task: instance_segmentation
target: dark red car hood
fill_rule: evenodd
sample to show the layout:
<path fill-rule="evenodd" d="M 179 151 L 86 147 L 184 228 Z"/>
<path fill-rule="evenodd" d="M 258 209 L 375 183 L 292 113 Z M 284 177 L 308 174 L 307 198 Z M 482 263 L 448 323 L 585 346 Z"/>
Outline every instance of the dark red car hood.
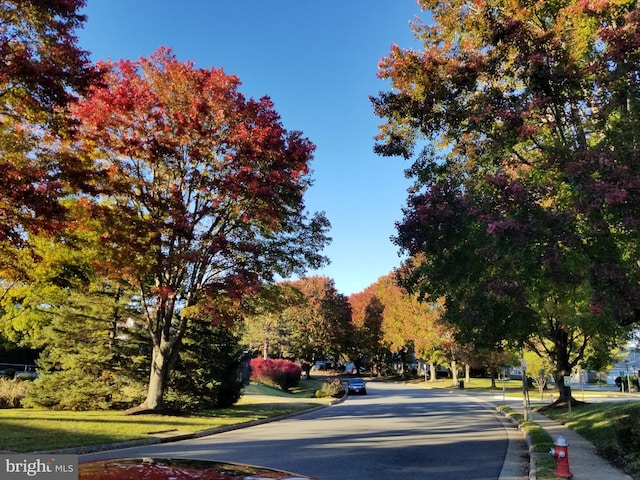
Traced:
<path fill-rule="evenodd" d="M 314 480 L 312 478 L 278 470 L 248 465 L 200 460 L 180 459 L 144 458 L 132 458 L 128 459 L 115 459 L 83 463 L 79 464 L 79 480 L 254 480 L 267 479 Z"/>

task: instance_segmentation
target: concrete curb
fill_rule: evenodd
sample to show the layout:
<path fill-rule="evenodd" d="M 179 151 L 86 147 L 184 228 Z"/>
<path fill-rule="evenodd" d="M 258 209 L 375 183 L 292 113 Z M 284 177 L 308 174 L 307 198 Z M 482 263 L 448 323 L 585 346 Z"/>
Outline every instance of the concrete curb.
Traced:
<path fill-rule="evenodd" d="M 320 405 L 288 414 L 219 427 L 196 432 L 187 432 L 176 430 L 172 430 L 150 433 L 153 438 L 149 438 L 106 444 L 75 447 L 63 449 L 36 451 L 30 453 L 41 454 L 45 453 L 49 454 L 53 453 L 58 454 L 75 454 L 80 455 L 119 449 L 152 445 L 173 442 L 188 439 L 197 438 L 268 423 L 283 420 L 332 406 L 345 400 L 347 395 L 345 391 L 343 396 L 325 405 Z"/>
<path fill-rule="evenodd" d="M 527 430 L 523 429 L 520 423 L 511 413 L 506 411 L 498 405 L 495 409 L 502 414 L 513 424 L 518 427 L 518 429 L 524 437 L 528 448 L 529 458 L 529 480 L 537 480 L 537 469 L 536 460 L 539 453 L 534 451 L 534 446 L 531 438 Z"/>

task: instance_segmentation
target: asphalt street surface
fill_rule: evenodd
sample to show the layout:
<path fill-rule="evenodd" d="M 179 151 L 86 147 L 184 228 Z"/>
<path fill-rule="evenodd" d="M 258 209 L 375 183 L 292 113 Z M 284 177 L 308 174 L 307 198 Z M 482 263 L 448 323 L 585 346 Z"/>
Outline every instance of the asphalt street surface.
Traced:
<path fill-rule="evenodd" d="M 81 462 L 97 459 L 121 457 L 169 457 L 192 458 L 244 463 L 295 472 L 325 480 L 387 480 L 397 478 L 452 480 L 519 480 L 526 477 L 526 446 L 521 434 L 489 404 L 457 390 L 442 391 L 395 383 L 368 382 L 368 395 L 358 396 L 350 395 L 344 402 L 288 419 L 190 440 L 88 454 L 80 457 Z"/>

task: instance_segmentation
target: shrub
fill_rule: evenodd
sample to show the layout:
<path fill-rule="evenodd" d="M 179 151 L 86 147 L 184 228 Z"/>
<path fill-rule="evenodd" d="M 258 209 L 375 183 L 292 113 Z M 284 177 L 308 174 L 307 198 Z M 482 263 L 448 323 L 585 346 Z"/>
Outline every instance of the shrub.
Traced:
<path fill-rule="evenodd" d="M 317 390 L 315 394 L 317 398 L 322 398 L 330 396 L 335 397 L 340 396 L 344 391 L 344 387 L 341 382 L 338 378 L 329 378 L 322 385 L 321 389 Z"/>
<path fill-rule="evenodd" d="M 0 408 L 16 408 L 21 407 L 22 401 L 30 387 L 30 382 L 22 381 L 18 379 L 9 379 L 0 377 Z"/>
<path fill-rule="evenodd" d="M 86 372 L 83 376 L 75 369 L 61 371 L 45 372 L 38 378 L 29 383 L 34 385 L 23 401 L 24 407 L 41 408 L 46 408 L 54 410 L 70 410 L 74 411 L 97 410 L 105 410 L 121 404 L 130 405 L 132 400 L 123 398 L 127 386 L 123 379 L 108 372 L 99 375 L 92 372 Z"/>
<path fill-rule="evenodd" d="M 299 386 L 300 379 L 302 372 L 301 366 L 289 360 L 277 359 L 265 359 L 257 358 L 251 360 L 252 379 L 258 382 L 273 386 L 281 389 L 284 391 L 288 391 L 292 388 Z"/>
<path fill-rule="evenodd" d="M 640 408 L 635 408 L 630 410 L 621 420 L 615 424 L 616 435 L 618 440 L 617 445 L 617 449 L 609 451 L 609 457 L 614 461 L 618 460 L 637 472 L 640 468 L 640 459 L 638 453 L 640 450 Z"/>
<path fill-rule="evenodd" d="M 78 288 L 78 296 L 65 294 L 56 314 L 50 315 L 51 321 L 41 332 L 41 341 L 46 345 L 36 361 L 38 376 L 33 382 L 33 386 L 22 403 L 26 407 L 81 411 L 131 407 L 139 401 L 137 380 L 133 372 L 141 366 L 136 356 L 144 352 L 145 345 L 140 343 L 137 326 L 130 327 L 124 323 L 129 313 L 134 314 L 133 310 L 122 310 L 123 316 L 116 321 L 109 312 L 115 307 L 118 296 L 111 291 L 111 286 L 106 285 L 86 287 Z M 126 302 L 122 297 L 121 301 L 124 309 Z M 70 274 L 77 270 L 69 269 Z M 148 338 L 148 332 L 142 332 Z"/>

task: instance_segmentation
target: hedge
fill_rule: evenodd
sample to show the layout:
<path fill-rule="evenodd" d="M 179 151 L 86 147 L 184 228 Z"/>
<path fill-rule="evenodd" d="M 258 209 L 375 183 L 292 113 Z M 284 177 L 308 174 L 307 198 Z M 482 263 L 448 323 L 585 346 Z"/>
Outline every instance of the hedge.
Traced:
<path fill-rule="evenodd" d="M 292 388 L 299 386 L 300 378 L 302 373 L 302 369 L 300 365 L 289 360 L 277 359 L 269 359 L 255 358 L 251 360 L 251 367 L 252 373 L 251 378 L 257 382 L 273 386 L 281 389 L 284 391 L 288 391 Z"/>

